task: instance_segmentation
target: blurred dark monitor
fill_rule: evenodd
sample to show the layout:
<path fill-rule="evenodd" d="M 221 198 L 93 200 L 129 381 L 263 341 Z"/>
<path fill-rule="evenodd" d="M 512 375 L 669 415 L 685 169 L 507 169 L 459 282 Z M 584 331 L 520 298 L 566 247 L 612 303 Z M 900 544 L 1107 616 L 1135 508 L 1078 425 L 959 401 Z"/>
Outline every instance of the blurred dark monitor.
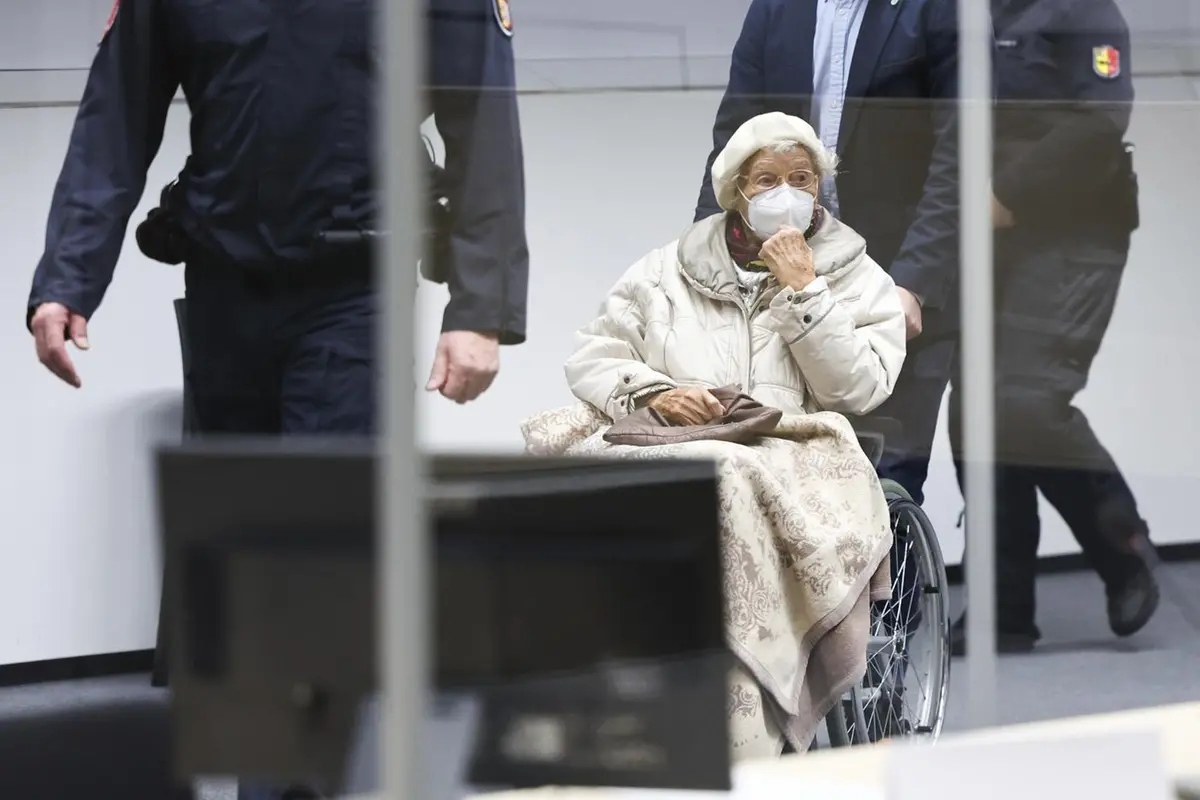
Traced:
<path fill-rule="evenodd" d="M 476 786 L 601 785 L 722 790 L 730 783 L 725 696 L 730 657 L 724 641 L 715 468 L 710 463 L 446 456 L 430 459 L 427 503 L 436 553 L 434 632 L 437 702 L 431 702 L 428 745 L 436 760 L 455 748 L 434 745 L 466 698 L 477 711 L 469 748 L 469 783 Z M 157 458 L 160 511 L 164 534 L 176 764 L 181 776 L 220 774 L 310 780 L 326 787 L 364 789 L 362 771 L 374 772 L 373 698 L 377 687 L 375 581 L 376 458 L 367 444 L 196 441 L 164 449 Z"/>

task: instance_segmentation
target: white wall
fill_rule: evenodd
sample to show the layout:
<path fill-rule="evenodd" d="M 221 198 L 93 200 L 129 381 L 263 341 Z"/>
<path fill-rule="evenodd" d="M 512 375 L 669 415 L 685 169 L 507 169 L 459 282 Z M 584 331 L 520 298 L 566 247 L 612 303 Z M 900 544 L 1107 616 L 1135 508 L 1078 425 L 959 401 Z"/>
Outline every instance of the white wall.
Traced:
<path fill-rule="evenodd" d="M 0 70 L 61 70 L 87 67 L 92 51 L 100 37 L 113 6 L 113 0 L 24 0 L 4 4 L 4 26 L 0 32 Z"/>
<path fill-rule="evenodd" d="M 32 271 L 39 254 L 50 195 L 75 109 L 43 104 L 77 100 L 84 68 L 109 9 L 108 0 L 44 0 L 13 9 L 0 35 L 0 148 L 8 155 L 0 181 L 0 232 L 7 268 L 0 271 L 0 296 L 7 298 L 8 324 L 0 326 L 0 373 L 6 377 L 0 435 L 9 455 L 0 462 L 0 664 L 152 646 L 159 579 L 148 467 L 149 442 L 177 435 L 180 372 L 170 301 L 182 291 L 180 270 L 148 262 L 129 243 L 115 283 L 92 327 L 93 352 L 79 357 L 85 387 L 77 393 L 58 384 L 37 365 L 21 320 Z M 494 389 L 478 404 L 462 408 L 423 396 L 421 429 L 430 450 L 518 449 L 517 423 L 526 415 L 569 400 L 560 373 L 573 331 L 589 317 L 621 270 L 648 249 L 674 237 L 689 221 L 718 93 L 713 91 L 530 95 L 522 103 L 528 172 L 530 241 L 533 258 L 529 344 L 504 352 L 504 370 Z M 1188 78 L 1142 78 L 1134 135 L 1140 146 L 1144 225 L 1137 238 L 1116 319 L 1082 404 L 1127 472 L 1160 541 L 1194 540 L 1191 492 L 1195 491 L 1200 434 L 1192 432 L 1189 351 L 1200 338 L 1200 320 L 1193 311 L 1200 275 L 1192 266 L 1194 217 L 1200 206 L 1200 167 L 1195 166 L 1193 134 L 1200 124 L 1197 88 Z M 665 0 L 617 0 L 603 5 L 524 0 L 516 5 L 523 88 L 537 90 L 607 86 L 700 84 L 719 81 L 744 4 L 703 0 L 705 11 L 683 20 L 684 39 Z M 960 504 L 942 433 L 929 489 L 931 512 L 952 560 L 962 548 L 954 524 Z M 1148 31 L 1177 28 L 1185 38 L 1197 0 L 1142 2 L 1130 21 Z M 187 155 L 186 117 L 177 107 L 149 185 L 156 188 L 169 178 Z M 444 298 L 435 287 L 421 290 L 419 370 L 425 370 Z M 1138 70 L 1177 70 L 1184 59 L 1179 48 L 1138 49 Z M 1075 549 L 1059 520 L 1047 515 L 1043 553 Z M 623 24 L 581 33 L 575 23 L 586 15 Z"/>
<path fill-rule="evenodd" d="M 4 375 L 4 412 L 0 419 L 0 438 L 7 456 L 0 460 L 0 663 L 151 647 L 157 611 L 157 542 L 154 534 L 148 444 L 159 435 L 178 436 L 180 371 L 178 344 L 170 301 L 182 292 L 181 271 L 140 258 L 130 235 L 114 285 L 90 329 L 93 351 L 78 357 L 84 388 L 75 392 L 49 376 L 36 361 L 24 321 L 31 276 L 40 254 L 51 194 L 76 109 L 70 108 L 0 109 L 0 145 L 8 155 L 0 179 L 0 241 L 4 242 L 4 269 L 0 270 L 0 297 L 5 299 L 0 336 L 0 375 Z M 172 115 L 163 152 L 151 175 L 152 185 L 164 183 L 187 155 L 187 110 L 179 106 Z"/>

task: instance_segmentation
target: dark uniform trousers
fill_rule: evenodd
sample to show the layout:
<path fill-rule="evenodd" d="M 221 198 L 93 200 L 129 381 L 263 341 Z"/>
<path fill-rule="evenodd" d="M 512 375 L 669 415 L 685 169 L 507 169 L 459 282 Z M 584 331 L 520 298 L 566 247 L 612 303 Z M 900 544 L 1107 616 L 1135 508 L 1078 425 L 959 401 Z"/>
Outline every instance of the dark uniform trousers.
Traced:
<path fill-rule="evenodd" d="M 185 273 L 187 309 L 186 326 L 190 360 L 187 378 L 198 432 L 212 434 L 371 435 L 374 431 L 376 384 L 374 325 L 376 300 L 371 281 L 370 255 L 356 254 L 316 265 L 275 271 L 249 270 L 216 256 L 202 255 L 189 259 Z M 278 800 L 292 795 L 269 784 L 240 780 L 238 800 Z"/>
<path fill-rule="evenodd" d="M 250 270 L 208 253 L 190 256 L 185 271 L 186 305 L 179 313 L 186 374 L 185 429 L 190 434 L 301 435 L 369 435 L 374 432 L 376 389 L 373 366 L 375 301 L 369 255 L 355 254 L 289 272 Z M 165 642 L 166 625 L 165 606 L 160 613 L 153 682 L 162 687 L 168 682 Z"/>
<path fill-rule="evenodd" d="M 1040 535 L 1037 494 L 1039 489 L 1068 525 L 1089 562 L 1109 588 L 1119 588 L 1141 568 L 1140 561 L 1115 543 L 1144 528 L 1132 493 L 1115 463 L 1073 400 L 1086 384 L 1088 373 L 1111 319 L 1128 251 L 1128 241 L 1105 242 L 1094 237 L 1064 238 L 1012 233 L 996 237 L 995 264 L 997 313 L 995 318 L 996 508 L 997 622 L 1002 631 L 1026 632 L 1034 629 L 1036 561 Z M 960 487 L 963 483 L 961 407 L 955 390 L 950 407 L 950 433 Z"/>
<path fill-rule="evenodd" d="M 368 435 L 374 432 L 375 405 L 374 326 L 376 297 L 372 287 L 370 255 L 357 252 L 316 265 L 252 271 L 207 253 L 190 259 L 186 266 L 187 336 L 191 354 L 188 378 L 199 432 L 227 434 L 331 434 Z"/>

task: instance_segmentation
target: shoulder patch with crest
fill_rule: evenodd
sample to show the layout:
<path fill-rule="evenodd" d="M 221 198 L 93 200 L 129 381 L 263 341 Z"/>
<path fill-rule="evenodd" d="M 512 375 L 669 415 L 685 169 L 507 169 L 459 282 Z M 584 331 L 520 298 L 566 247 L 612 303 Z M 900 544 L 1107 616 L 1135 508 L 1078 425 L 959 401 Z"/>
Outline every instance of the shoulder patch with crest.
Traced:
<path fill-rule="evenodd" d="M 514 31 L 514 28 L 509 0 L 492 0 L 494 15 L 497 23 L 502 33 L 506 36 L 511 37 Z"/>
<path fill-rule="evenodd" d="M 1114 79 L 1121 74 L 1121 63 L 1120 52 L 1117 48 L 1110 45 L 1104 45 L 1093 48 L 1093 71 L 1100 77 L 1106 79 Z"/>
<path fill-rule="evenodd" d="M 120 0 L 114 0 L 114 4 L 106 22 L 100 41 L 102 42 L 111 30 L 115 22 L 119 12 Z"/>

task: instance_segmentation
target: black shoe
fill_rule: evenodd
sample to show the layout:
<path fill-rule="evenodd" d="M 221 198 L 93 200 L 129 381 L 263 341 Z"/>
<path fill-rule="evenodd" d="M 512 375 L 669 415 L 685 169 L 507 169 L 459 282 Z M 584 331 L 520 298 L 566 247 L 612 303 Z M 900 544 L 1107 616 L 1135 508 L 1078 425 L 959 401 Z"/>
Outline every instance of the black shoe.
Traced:
<path fill-rule="evenodd" d="M 298 786 L 293 786 L 284 791 L 279 800 L 324 800 L 325 796 L 313 788 Z"/>
<path fill-rule="evenodd" d="M 997 652 L 1002 655 L 1015 654 L 1024 654 L 1032 652 L 1037 641 L 1040 637 L 1040 633 L 1035 627 L 1027 631 L 1003 630 L 997 630 L 996 641 Z M 955 622 L 951 631 L 951 654 L 955 657 L 966 656 L 966 646 L 965 614 Z"/>
<path fill-rule="evenodd" d="M 1141 568 L 1126 584 L 1107 592 L 1107 611 L 1110 628 L 1117 636 L 1124 637 L 1131 636 L 1139 631 L 1147 624 L 1158 608 L 1160 601 L 1160 589 L 1149 568 Z"/>

